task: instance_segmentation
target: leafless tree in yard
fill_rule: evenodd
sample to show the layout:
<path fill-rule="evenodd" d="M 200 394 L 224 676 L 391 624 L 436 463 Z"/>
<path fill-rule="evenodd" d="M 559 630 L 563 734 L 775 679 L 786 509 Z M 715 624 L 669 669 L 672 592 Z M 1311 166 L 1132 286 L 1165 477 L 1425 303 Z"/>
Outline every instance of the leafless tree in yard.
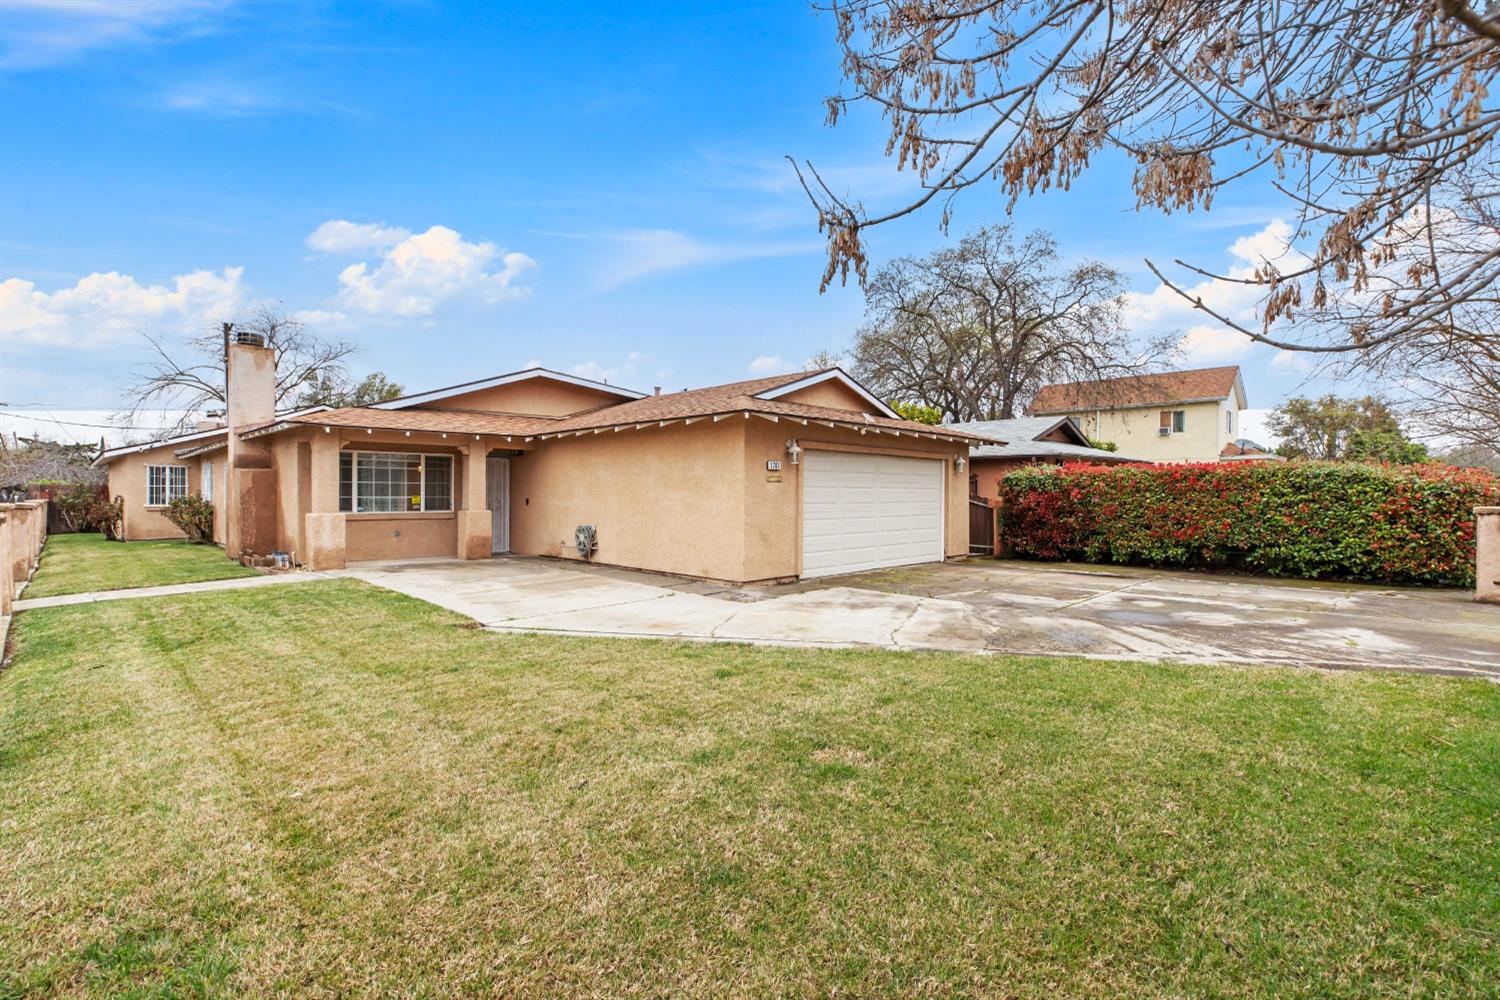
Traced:
<path fill-rule="evenodd" d="M 1177 273 L 1147 261 L 1164 282 L 1207 311 L 1186 289 L 1189 280 L 1211 277 L 1252 286 L 1261 294 L 1258 320 L 1216 317 L 1254 340 L 1290 350 L 1340 356 L 1355 364 L 1410 348 L 1416 358 L 1449 350 L 1463 351 L 1486 374 L 1500 332 L 1469 327 L 1458 314 L 1464 303 L 1492 295 L 1500 268 L 1500 241 L 1490 231 L 1457 254 L 1444 254 L 1440 228 L 1474 181 L 1493 177 L 1500 108 L 1492 94 L 1500 67 L 1500 16 L 1461 0 L 1291 0 L 1287 2 L 1160 0 L 1113 4 L 1104 0 L 835 0 L 832 7 L 848 92 L 828 99 L 830 124 L 863 103 L 879 109 L 891 127 L 886 153 L 921 179 L 920 195 L 887 211 L 874 211 L 826 186 L 811 163 L 798 169 L 827 237 L 829 258 L 822 282 L 868 277 L 864 231 L 932 205 L 947 223 L 956 198 L 972 187 L 995 183 L 1009 200 L 1070 184 L 1101 156 L 1122 154 L 1134 167 L 1132 186 L 1139 206 L 1168 212 L 1206 208 L 1228 186 L 1257 177 L 1287 196 L 1297 214 L 1291 264 L 1264 262 L 1248 277 L 1179 261 Z M 1494 187 L 1469 195 L 1493 200 Z"/>
<path fill-rule="evenodd" d="M 129 391 L 131 418 L 149 407 L 178 408 L 189 411 L 226 406 L 225 333 L 220 329 L 188 339 L 185 353 L 171 353 L 159 339 L 146 337 L 156 357 L 145 365 Z M 340 384 L 348 380 L 346 361 L 358 350 L 348 342 L 322 338 L 279 308 L 259 307 L 248 318 L 229 324 L 234 331 L 259 334 L 276 354 L 276 401 L 279 409 L 297 399 L 300 393 L 326 379 Z"/>
<path fill-rule="evenodd" d="M 1409 416 L 1427 436 L 1446 443 L 1493 446 L 1500 441 L 1500 288 L 1492 287 L 1452 303 L 1441 320 L 1430 321 L 1418 336 L 1382 344 L 1373 349 L 1363 364 L 1400 386 Z M 1426 244 L 1419 249 L 1404 246 L 1378 274 L 1364 309 L 1371 314 L 1380 310 L 1379 296 L 1404 293 L 1414 279 L 1410 276 L 1432 258 L 1451 271 L 1500 244 L 1500 174 L 1493 169 L 1469 168 L 1444 184 L 1445 201 L 1430 225 Z M 1351 320 L 1359 324 L 1363 318 L 1355 314 Z"/>
<path fill-rule="evenodd" d="M 1003 419 L 1017 415 L 1042 383 L 1091 380 L 1141 372 L 1167 349 L 1164 342 L 1143 348 L 1133 343 L 1121 320 L 1123 279 L 1112 267 L 1093 261 L 1064 266 L 1052 236 L 1039 231 L 1014 240 L 1009 226 L 999 225 L 978 229 L 950 247 L 921 258 L 901 257 L 878 269 L 866 282 L 867 322 L 856 335 L 851 353 L 854 374 L 889 399 L 920 402 L 938 408 L 948 420 Z"/>

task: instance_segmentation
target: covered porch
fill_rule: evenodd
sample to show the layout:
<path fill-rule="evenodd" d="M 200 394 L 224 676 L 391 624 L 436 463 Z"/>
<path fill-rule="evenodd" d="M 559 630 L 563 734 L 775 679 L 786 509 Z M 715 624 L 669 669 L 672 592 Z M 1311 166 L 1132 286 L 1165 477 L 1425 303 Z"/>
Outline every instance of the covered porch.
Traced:
<path fill-rule="evenodd" d="M 483 559 L 509 550 L 511 533 L 511 464 L 524 456 L 529 447 L 515 435 L 473 433 L 456 430 L 349 427 L 330 424 L 284 428 L 269 438 L 269 469 L 236 469 L 236 487 L 230 500 L 240 502 L 239 522 L 249 529 L 239 548 L 245 551 L 288 551 L 298 563 L 315 570 L 340 569 L 351 563 L 379 560 L 430 558 Z M 269 470 L 274 478 L 275 510 L 266 510 L 256 483 Z"/>

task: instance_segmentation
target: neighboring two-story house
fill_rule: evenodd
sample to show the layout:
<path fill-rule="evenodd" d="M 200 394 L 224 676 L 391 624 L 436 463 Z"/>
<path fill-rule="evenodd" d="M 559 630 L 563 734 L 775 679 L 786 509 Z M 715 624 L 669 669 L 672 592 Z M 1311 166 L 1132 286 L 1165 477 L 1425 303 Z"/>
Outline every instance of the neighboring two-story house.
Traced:
<path fill-rule="evenodd" d="M 1040 390 L 1028 411 L 1033 416 L 1071 417 L 1092 440 L 1114 442 L 1122 454 L 1158 462 L 1218 462 L 1225 447 L 1239 439 L 1239 412 L 1248 405 L 1238 365 L 1083 382 L 1046 385 Z"/>

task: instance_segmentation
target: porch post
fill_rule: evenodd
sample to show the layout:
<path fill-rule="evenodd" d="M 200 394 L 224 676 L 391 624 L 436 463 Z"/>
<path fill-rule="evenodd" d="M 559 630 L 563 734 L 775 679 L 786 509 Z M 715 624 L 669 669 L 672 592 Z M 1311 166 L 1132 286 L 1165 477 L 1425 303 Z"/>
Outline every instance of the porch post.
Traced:
<path fill-rule="evenodd" d="M 303 512 L 306 552 L 296 555 L 309 568 L 315 570 L 343 569 L 346 563 L 346 538 L 345 515 L 339 511 L 339 467 L 341 434 L 324 431 L 313 435 L 311 445 L 309 510 Z"/>
<path fill-rule="evenodd" d="M 457 557 L 463 559 L 486 559 L 492 555 L 492 520 L 486 499 L 488 443 L 481 437 L 469 441 L 463 456 L 462 485 L 462 504 L 457 513 Z"/>

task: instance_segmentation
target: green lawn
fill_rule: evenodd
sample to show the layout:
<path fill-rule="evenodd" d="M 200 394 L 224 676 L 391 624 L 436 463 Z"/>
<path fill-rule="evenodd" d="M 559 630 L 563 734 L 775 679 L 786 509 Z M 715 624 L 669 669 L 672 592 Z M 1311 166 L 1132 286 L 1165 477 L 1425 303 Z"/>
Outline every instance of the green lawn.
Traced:
<path fill-rule="evenodd" d="M 577 996 L 1494 996 L 1500 967 L 1500 688 L 1484 682 L 1382 674 L 1182 667 L 497 635 L 467 628 L 459 617 L 349 580 L 23 612 L 15 624 L 13 665 L 0 678 L 0 995 Z"/>
<path fill-rule="evenodd" d="M 48 538 L 38 570 L 23 595 L 27 599 L 86 592 L 124 589 L 225 579 L 255 575 L 256 571 L 229 560 L 218 546 L 188 543 L 184 540 L 148 541 L 123 543 L 106 541 L 100 533 L 52 535 Z"/>

